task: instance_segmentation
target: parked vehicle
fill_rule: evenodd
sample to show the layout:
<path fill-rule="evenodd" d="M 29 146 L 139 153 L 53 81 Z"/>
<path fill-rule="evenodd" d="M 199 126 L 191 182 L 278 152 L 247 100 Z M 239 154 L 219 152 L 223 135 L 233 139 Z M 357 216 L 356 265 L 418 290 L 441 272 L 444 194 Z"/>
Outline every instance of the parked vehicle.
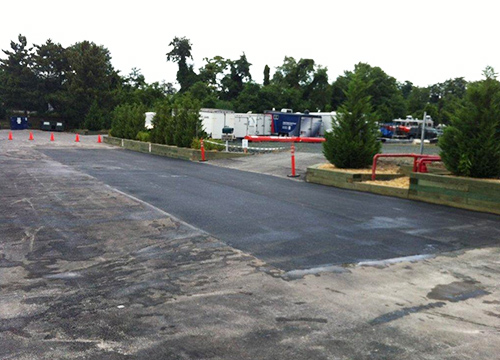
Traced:
<path fill-rule="evenodd" d="M 422 131 L 421 127 L 420 127 L 415 126 L 411 127 L 408 133 L 408 138 L 411 139 L 420 139 Z M 429 140 L 434 139 L 438 139 L 439 135 L 437 130 L 433 128 L 425 128 L 424 135 L 424 139 Z"/>

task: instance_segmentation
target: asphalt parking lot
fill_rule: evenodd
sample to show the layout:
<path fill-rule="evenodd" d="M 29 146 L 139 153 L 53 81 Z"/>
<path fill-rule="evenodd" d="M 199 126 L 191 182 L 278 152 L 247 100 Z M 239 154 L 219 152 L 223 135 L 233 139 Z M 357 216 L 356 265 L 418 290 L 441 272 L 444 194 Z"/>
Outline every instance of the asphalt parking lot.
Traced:
<path fill-rule="evenodd" d="M 113 183 L 101 174 L 115 170 L 124 178 L 140 171 L 137 164 L 151 173 L 148 154 L 139 158 L 96 141 L 96 137 L 82 137 L 75 143 L 73 134 L 56 134 L 56 141 L 51 143 L 47 133 L 35 132 L 35 141 L 28 141 L 26 132 L 15 133 L 13 142 L 6 140 L 8 132 L 0 131 L 0 267 L 0 359 L 405 359 L 446 359 L 497 358 L 500 351 L 499 227 L 495 227 L 499 217 L 460 211 L 460 223 L 449 226 L 466 235 L 450 248 L 404 259 L 382 259 L 321 268 L 287 268 L 277 261 L 243 247 L 243 239 L 227 240 L 182 214 L 172 215 L 181 202 L 164 196 L 162 203 L 172 201 L 172 212 L 154 199 L 144 199 L 139 186 L 131 187 L 132 182 Z M 164 172 L 163 192 L 167 193 L 183 182 L 181 176 L 193 177 L 186 165 L 156 157 L 150 165 Z M 363 194 L 340 191 L 335 198 L 346 206 L 345 214 L 330 213 L 332 221 L 356 210 L 350 206 Z M 284 181 L 287 169 L 277 166 L 272 177 L 255 174 L 253 182 Z M 448 208 L 429 207 L 427 213 L 430 217 L 446 214 Z M 232 170 L 219 163 L 227 181 L 231 180 Z M 451 241 L 450 232 L 442 235 L 442 242 Z M 85 165 L 84 160 L 96 157 L 94 165 Z M 309 186 L 301 182 L 286 180 L 294 186 Z M 274 154 L 267 154 L 265 163 L 272 162 Z"/>

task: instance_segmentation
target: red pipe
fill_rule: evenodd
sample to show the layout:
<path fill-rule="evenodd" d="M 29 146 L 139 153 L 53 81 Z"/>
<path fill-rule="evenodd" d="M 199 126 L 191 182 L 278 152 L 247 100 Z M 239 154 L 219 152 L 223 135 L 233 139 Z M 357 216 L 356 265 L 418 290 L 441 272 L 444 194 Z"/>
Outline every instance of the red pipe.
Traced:
<path fill-rule="evenodd" d="M 377 162 L 378 158 L 383 157 L 409 157 L 414 159 L 413 168 L 413 172 L 418 172 L 417 161 L 420 159 L 427 159 L 433 161 L 441 161 L 441 157 L 437 155 L 414 154 L 404 154 L 399 153 L 395 154 L 376 154 L 373 159 L 372 170 L 372 175 L 371 180 L 375 180 L 376 176 L 376 172 Z"/>
<path fill-rule="evenodd" d="M 428 157 L 430 158 L 422 158 L 417 161 L 417 166 L 418 172 L 423 173 L 427 173 L 427 169 L 426 165 L 432 163 L 430 162 L 442 161 L 440 157 L 432 157 L 434 158 Z"/>
<path fill-rule="evenodd" d="M 259 142 L 293 142 L 316 143 L 320 143 L 325 141 L 325 138 L 315 137 L 291 137 L 269 136 L 252 136 L 248 135 L 243 138 L 250 141 Z"/>

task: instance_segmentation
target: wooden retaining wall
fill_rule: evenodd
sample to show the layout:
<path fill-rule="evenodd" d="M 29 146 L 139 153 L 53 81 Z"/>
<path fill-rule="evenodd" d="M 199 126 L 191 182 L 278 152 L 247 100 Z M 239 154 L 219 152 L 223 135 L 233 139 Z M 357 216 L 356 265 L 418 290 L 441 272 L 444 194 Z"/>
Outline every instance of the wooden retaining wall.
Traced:
<path fill-rule="evenodd" d="M 500 181 L 455 177 L 448 174 L 416 173 L 410 172 L 410 189 L 405 189 L 362 182 L 370 179 L 370 175 L 336 171 L 319 168 L 320 164 L 307 168 L 306 181 L 308 182 L 348 189 L 404 198 L 477 211 L 500 214 Z M 391 175 L 377 174 L 377 180 L 387 180 L 391 179 Z M 437 173 L 443 171 L 436 168 Z M 402 176 L 397 175 L 392 178 Z"/>
<path fill-rule="evenodd" d="M 418 173 L 413 173 L 410 178 L 410 183 L 409 198 L 428 202 L 484 212 L 500 214 L 500 182 L 488 180 L 430 174 Z"/>
<path fill-rule="evenodd" d="M 172 146 L 138 141 L 105 136 L 103 138 L 103 142 L 111 145 L 122 147 L 129 150 L 174 158 L 193 161 L 197 161 L 201 160 L 201 151 L 197 149 L 183 148 Z M 229 153 L 217 151 L 209 151 L 205 151 L 205 156 L 207 160 L 223 159 L 239 157 L 245 156 L 249 156 L 249 154 L 241 153 Z"/>

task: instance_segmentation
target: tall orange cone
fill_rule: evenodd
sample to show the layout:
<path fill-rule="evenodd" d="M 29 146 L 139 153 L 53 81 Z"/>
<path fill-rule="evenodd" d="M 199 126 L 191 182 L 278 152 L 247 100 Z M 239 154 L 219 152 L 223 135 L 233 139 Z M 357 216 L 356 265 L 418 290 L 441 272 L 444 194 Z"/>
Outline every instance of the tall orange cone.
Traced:
<path fill-rule="evenodd" d="M 13 138 L 12 131 L 9 132 L 8 140 L 13 140 Z"/>
<path fill-rule="evenodd" d="M 29 139 L 30 141 L 34 140 L 33 133 L 30 131 Z"/>
<path fill-rule="evenodd" d="M 80 142 L 79 134 L 77 133 L 76 135 L 75 142 Z"/>
<path fill-rule="evenodd" d="M 55 141 L 54 136 L 54 135 L 55 134 L 51 133 L 50 141 Z"/>
<path fill-rule="evenodd" d="M 98 135 L 98 138 L 97 143 L 102 143 L 101 135 Z"/>

